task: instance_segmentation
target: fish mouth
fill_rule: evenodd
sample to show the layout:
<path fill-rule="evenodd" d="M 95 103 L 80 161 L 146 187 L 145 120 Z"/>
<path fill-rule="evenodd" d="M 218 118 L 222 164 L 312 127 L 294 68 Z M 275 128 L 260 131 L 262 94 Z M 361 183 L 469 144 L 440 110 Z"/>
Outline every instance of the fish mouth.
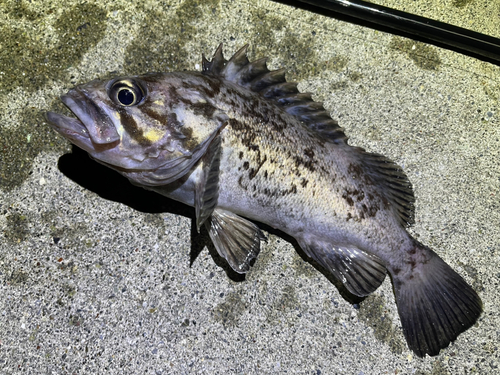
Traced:
<path fill-rule="evenodd" d="M 75 118 L 52 112 L 46 112 L 46 118 L 49 123 L 57 132 L 77 146 L 88 152 L 94 152 L 95 148 L 91 140 L 87 130 L 81 121 Z"/>
<path fill-rule="evenodd" d="M 104 148 L 114 147 L 119 143 L 120 137 L 113 123 L 107 114 L 89 98 L 87 94 L 82 90 L 76 88 L 71 90 L 65 95 L 61 95 L 61 101 L 72 111 L 76 118 L 71 117 L 52 112 L 46 112 L 46 118 L 49 123 L 56 131 L 79 147 L 90 153 L 100 151 Z"/>

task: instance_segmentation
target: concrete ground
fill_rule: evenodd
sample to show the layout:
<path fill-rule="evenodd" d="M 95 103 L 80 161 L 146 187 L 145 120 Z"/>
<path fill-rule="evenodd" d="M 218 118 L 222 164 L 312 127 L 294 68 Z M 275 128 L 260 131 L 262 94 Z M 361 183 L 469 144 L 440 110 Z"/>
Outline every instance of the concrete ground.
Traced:
<path fill-rule="evenodd" d="M 65 1 L 53 1 L 0 3 L 0 119 L 0 373 L 5 374 L 431 374 L 496 374 L 499 370 L 500 186 L 499 67 L 446 50 L 269 1 L 212 0 L 208 1 Z M 343 298 L 333 283 L 303 259 L 288 240 L 271 233 L 253 269 L 243 279 L 228 271 L 207 240 L 192 229 L 193 210 L 132 186 L 113 172 L 93 162 L 50 129 L 42 116 L 46 110 L 64 111 L 58 97 L 75 84 L 101 77 L 157 71 L 200 70 L 201 52 L 210 56 L 221 41 L 228 55 L 249 42 L 251 59 L 268 55 L 270 68 L 287 67 L 289 80 L 301 81 L 300 90 L 312 92 L 340 122 L 353 144 L 386 155 L 403 167 L 413 183 L 416 197 L 416 223 L 410 230 L 415 237 L 435 250 L 477 290 L 484 302 L 484 313 L 476 324 L 436 357 L 417 358 L 406 348 L 389 279 L 372 295 L 362 301 Z M 417 0 L 398 8 L 498 36 L 499 2 Z M 377 1 L 397 8 L 396 1 Z"/>

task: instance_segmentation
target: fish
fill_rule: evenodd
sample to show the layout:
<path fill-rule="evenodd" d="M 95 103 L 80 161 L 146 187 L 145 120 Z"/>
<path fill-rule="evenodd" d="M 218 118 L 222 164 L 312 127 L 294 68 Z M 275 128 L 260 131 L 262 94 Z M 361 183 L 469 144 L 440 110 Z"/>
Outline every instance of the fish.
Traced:
<path fill-rule="evenodd" d="M 349 145 L 344 129 L 328 113 L 321 102 L 314 101 L 311 93 L 298 91 L 297 83 L 286 81 L 286 69 L 268 70 L 266 57 L 250 62 L 247 55 L 248 44 L 226 60 L 221 43 L 210 61 L 202 54 L 202 71 L 164 72 L 91 81 L 73 88 L 60 98 L 75 117 L 47 111 L 46 120 L 59 134 L 89 154 L 91 158 L 125 176 L 133 184 L 194 207 L 197 228 L 205 227 L 218 253 L 235 272 L 245 274 L 257 260 L 265 235 L 256 223 L 263 223 L 293 237 L 310 260 L 342 283 L 352 295 L 364 297 L 374 292 L 390 274 L 403 332 L 409 348 L 419 357 L 435 356 L 475 323 L 482 312 L 482 301 L 473 288 L 432 250 L 412 237 L 406 229 L 414 222 L 414 196 L 411 183 L 402 168 L 384 156 Z"/>

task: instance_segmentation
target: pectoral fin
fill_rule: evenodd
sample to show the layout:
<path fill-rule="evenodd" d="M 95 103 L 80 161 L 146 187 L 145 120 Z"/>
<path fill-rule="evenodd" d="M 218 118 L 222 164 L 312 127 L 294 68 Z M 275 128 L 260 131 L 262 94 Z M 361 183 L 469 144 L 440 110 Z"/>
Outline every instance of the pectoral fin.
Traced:
<path fill-rule="evenodd" d="M 331 244 L 322 242 L 312 241 L 308 243 L 301 242 L 302 249 L 312 258 L 333 274 L 338 280 L 342 282 L 349 292 L 357 296 L 363 297 L 368 295 L 377 289 L 382 283 L 386 275 L 386 269 L 380 258 L 374 255 L 359 249 L 353 246 L 335 246 Z"/>
<path fill-rule="evenodd" d="M 251 261 L 257 257 L 260 251 L 260 241 L 267 239 L 256 225 L 249 221 L 229 211 L 219 208 L 215 208 L 209 220 L 205 221 L 210 236 L 219 255 L 227 261 L 233 270 L 238 273 L 246 273 L 250 269 Z"/>
<path fill-rule="evenodd" d="M 202 171 L 195 188 L 195 201 L 196 221 L 198 232 L 201 226 L 212 213 L 217 205 L 219 193 L 219 174 L 221 147 L 221 137 L 219 134 L 211 143 L 207 151 L 201 160 L 202 164 Z"/>

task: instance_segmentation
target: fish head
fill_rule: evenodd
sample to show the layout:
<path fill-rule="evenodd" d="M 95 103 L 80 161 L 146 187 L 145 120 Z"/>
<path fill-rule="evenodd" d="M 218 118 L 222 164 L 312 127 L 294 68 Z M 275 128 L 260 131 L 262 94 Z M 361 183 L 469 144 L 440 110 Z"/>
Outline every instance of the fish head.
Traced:
<path fill-rule="evenodd" d="M 187 172 L 203 154 L 217 131 L 225 120 L 223 115 L 217 114 L 211 119 L 203 119 L 185 115 L 189 110 L 185 101 L 180 101 L 172 87 L 180 84 L 178 79 L 160 73 L 141 76 L 121 77 L 106 81 L 96 80 L 75 87 L 61 97 L 62 102 L 69 108 L 76 117 L 71 117 L 51 112 L 46 113 L 48 122 L 57 132 L 90 155 L 93 159 L 114 169 L 139 183 L 148 184 L 148 176 L 158 177 L 156 182 L 150 181 L 150 185 L 158 185 L 171 182 Z"/>

